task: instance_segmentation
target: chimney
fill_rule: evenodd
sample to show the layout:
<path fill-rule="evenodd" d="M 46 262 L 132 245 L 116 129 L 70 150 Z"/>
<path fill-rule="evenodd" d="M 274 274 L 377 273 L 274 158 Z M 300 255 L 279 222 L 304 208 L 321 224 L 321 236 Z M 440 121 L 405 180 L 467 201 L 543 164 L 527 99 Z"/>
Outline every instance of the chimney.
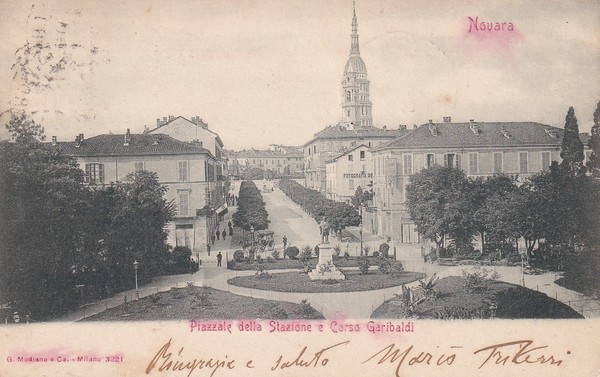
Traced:
<path fill-rule="evenodd" d="M 156 122 L 157 127 L 160 127 L 162 125 L 161 122 L 160 118 L 158 118 L 157 117 Z"/>
<path fill-rule="evenodd" d="M 167 123 L 167 117 L 163 117 L 163 122 L 162 123 L 163 125 Z"/>
<path fill-rule="evenodd" d="M 80 132 L 79 137 L 80 142 L 83 142 L 84 138 L 84 134 L 82 132 L 81 134 Z"/>
<path fill-rule="evenodd" d="M 451 123 L 451 117 L 449 116 L 444 116 L 443 118 L 443 122 L 446 123 Z"/>
<path fill-rule="evenodd" d="M 480 131 L 479 128 L 478 124 L 472 119 L 470 121 L 470 128 L 473 133 L 477 135 L 478 135 Z"/>
<path fill-rule="evenodd" d="M 52 145 L 55 146 L 57 145 L 57 136 L 52 136 Z"/>
<path fill-rule="evenodd" d="M 81 143 L 81 134 L 75 137 L 75 147 L 80 147 Z"/>
<path fill-rule="evenodd" d="M 385 124 L 383 127 L 383 130 L 387 130 L 387 126 Z"/>
<path fill-rule="evenodd" d="M 124 146 L 129 146 L 129 143 L 131 139 L 130 129 L 128 128 L 126 133 L 124 137 Z"/>
<path fill-rule="evenodd" d="M 150 130 L 148 126 L 146 125 L 144 125 L 144 129 L 143 133 L 146 134 L 148 134 Z"/>
<path fill-rule="evenodd" d="M 171 115 L 168 116 L 169 122 L 173 120 L 174 118 L 175 120 L 175 117 Z"/>

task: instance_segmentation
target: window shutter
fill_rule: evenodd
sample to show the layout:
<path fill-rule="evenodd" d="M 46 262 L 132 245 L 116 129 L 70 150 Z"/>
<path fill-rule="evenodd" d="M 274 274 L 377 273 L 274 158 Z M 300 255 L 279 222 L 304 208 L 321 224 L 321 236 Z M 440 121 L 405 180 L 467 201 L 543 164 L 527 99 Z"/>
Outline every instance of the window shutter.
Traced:
<path fill-rule="evenodd" d="M 90 181 L 90 164 L 85 164 L 85 172 L 84 181 L 85 183 L 89 183 Z"/>
<path fill-rule="evenodd" d="M 455 159 L 456 157 L 456 168 L 461 169 L 461 156 L 460 154 L 456 154 Z"/>
<path fill-rule="evenodd" d="M 448 167 L 448 154 L 444 154 L 444 166 Z"/>
<path fill-rule="evenodd" d="M 98 182 L 100 183 L 104 183 L 104 164 L 98 164 Z"/>

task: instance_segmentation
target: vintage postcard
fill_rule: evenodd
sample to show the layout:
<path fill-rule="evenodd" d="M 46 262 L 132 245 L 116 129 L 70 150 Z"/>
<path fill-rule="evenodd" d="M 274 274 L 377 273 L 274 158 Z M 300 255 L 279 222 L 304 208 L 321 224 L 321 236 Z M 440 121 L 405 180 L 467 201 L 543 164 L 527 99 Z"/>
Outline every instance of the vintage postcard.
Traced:
<path fill-rule="evenodd" d="M 600 376 L 600 2 L 594 1 L 497 1 L 311 0 L 143 1 L 1 0 L 0 9 L 0 376 L 591 376 Z"/>

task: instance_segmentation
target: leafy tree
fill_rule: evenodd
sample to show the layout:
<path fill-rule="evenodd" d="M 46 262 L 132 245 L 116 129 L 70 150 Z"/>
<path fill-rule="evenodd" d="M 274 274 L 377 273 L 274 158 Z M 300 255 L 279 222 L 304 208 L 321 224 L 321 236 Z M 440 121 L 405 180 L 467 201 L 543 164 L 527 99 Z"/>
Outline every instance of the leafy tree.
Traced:
<path fill-rule="evenodd" d="M 237 211 L 233 215 L 233 221 L 235 225 L 249 231 L 253 226 L 255 230 L 267 229 L 269 221 L 268 218 L 268 214 L 265 208 L 265 204 L 262 198 L 262 195 L 254 182 L 250 181 L 243 181 L 240 186 Z"/>
<path fill-rule="evenodd" d="M 477 178 L 471 181 L 471 192 L 474 197 L 475 210 L 473 218 L 481 240 L 481 252 L 485 253 L 488 242 L 500 247 L 505 244 L 510 237 L 513 242 L 515 235 L 510 229 L 506 227 L 507 223 L 505 207 L 508 194 L 512 193 L 517 187 L 514 179 L 505 175 L 496 175 L 485 179 Z"/>
<path fill-rule="evenodd" d="M 560 165 L 562 173 L 572 176 L 580 175 L 585 172 L 585 168 L 583 164 L 584 157 L 583 144 L 580 139 L 577 119 L 575 115 L 574 108 L 570 107 L 566 116 L 565 123 L 561 154 L 562 161 Z"/>
<path fill-rule="evenodd" d="M 588 146 L 592 151 L 592 152 L 587 163 L 587 168 L 591 173 L 594 178 L 600 178 L 600 102 L 598 102 L 597 107 L 595 111 L 593 116 L 594 124 L 591 130 L 591 136 L 588 142 Z"/>
<path fill-rule="evenodd" d="M 436 243 L 439 250 L 445 247 L 446 238 L 451 238 L 459 249 L 468 247 L 476 230 L 473 222 L 474 204 L 473 196 L 469 192 L 469 183 L 463 171 L 454 168 L 439 166 L 433 166 L 422 170 L 411 176 L 409 183 L 406 188 L 407 204 L 408 210 L 420 234 Z"/>
<path fill-rule="evenodd" d="M 367 201 L 372 199 L 371 193 L 367 190 L 363 191 L 363 190 L 360 186 L 356 188 L 355 195 L 354 195 L 351 200 L 353 205 L 356 207 L 359 207 L 366 203 L 367 203 Z"/>
<path fill-rule="evenodd" d="M 76 304 L 76 295 L 71 269 L 76 257 L 76 249 L 85 193 L 83 186 L 83 174 L 73 161 L 58 150 L 40 142 L 43 138 L 43 128 L 22 116 L 12 118 L 7 126 L 13 137 L 14 142 L 0 142 L 0 229 L 0 291 L 4 294 L 3 300 L 10 302 L 20 311 L 30 311 L 32 318 L 41 319 Z"/>

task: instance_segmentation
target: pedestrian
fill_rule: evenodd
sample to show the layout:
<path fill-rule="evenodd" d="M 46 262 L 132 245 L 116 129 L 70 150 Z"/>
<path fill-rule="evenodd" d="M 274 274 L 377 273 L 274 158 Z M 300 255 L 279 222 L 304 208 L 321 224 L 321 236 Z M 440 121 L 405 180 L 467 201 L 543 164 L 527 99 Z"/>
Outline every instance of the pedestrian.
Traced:
<path fill-rule="evenodd" d="M 227 232 L 224 228 L 222 232 L 222 237 L 224 241 L 226 240 Z"/>
<path fill-rule="evenodd" d="M 229 236 L 232 236 L 233 234 L 233 227 L 229 227 Z"/>
<path fill-rule="evenodd" d="M 288 241 L 287 237 L 286 236 L 285 234 L 283 237 L 283 247 L 284 251 L 285 251 Z"/>
<path fill-rule="evenodd" d="M 211 244 L 209 244 L 211 243 L 207 244 L 207 248 L 208 256 L 210 256 L 211 248 Z M 213 240 L 213 245 L 214 243 L 214 238 Z M 212 238 L 215 236 L 211 237 Z"/>
<path fill-rule="evenodd" d="M 232 228 L 233 224 L 232 226 L 232 223 L 230 219 L 228 222 L 228 227 L 231 228 Z"/>
<path fill-rule="evenodd" d="M 215 234 L 211 234 L 211 240 L 213 246 L 215 243 L 216 238 Z"/>
<path fill-rule="evenodd" d="M 222 255 L 220 251 L 217 255 L 217 267 L 221 267 Z"/>
<path fill-rule="evenodd" d="M 220 236 L 221 234 L 219 229 L 217 228 L 215 235 L 216 235 L 216 239 L 219 240 L 220 240 Z"/>

